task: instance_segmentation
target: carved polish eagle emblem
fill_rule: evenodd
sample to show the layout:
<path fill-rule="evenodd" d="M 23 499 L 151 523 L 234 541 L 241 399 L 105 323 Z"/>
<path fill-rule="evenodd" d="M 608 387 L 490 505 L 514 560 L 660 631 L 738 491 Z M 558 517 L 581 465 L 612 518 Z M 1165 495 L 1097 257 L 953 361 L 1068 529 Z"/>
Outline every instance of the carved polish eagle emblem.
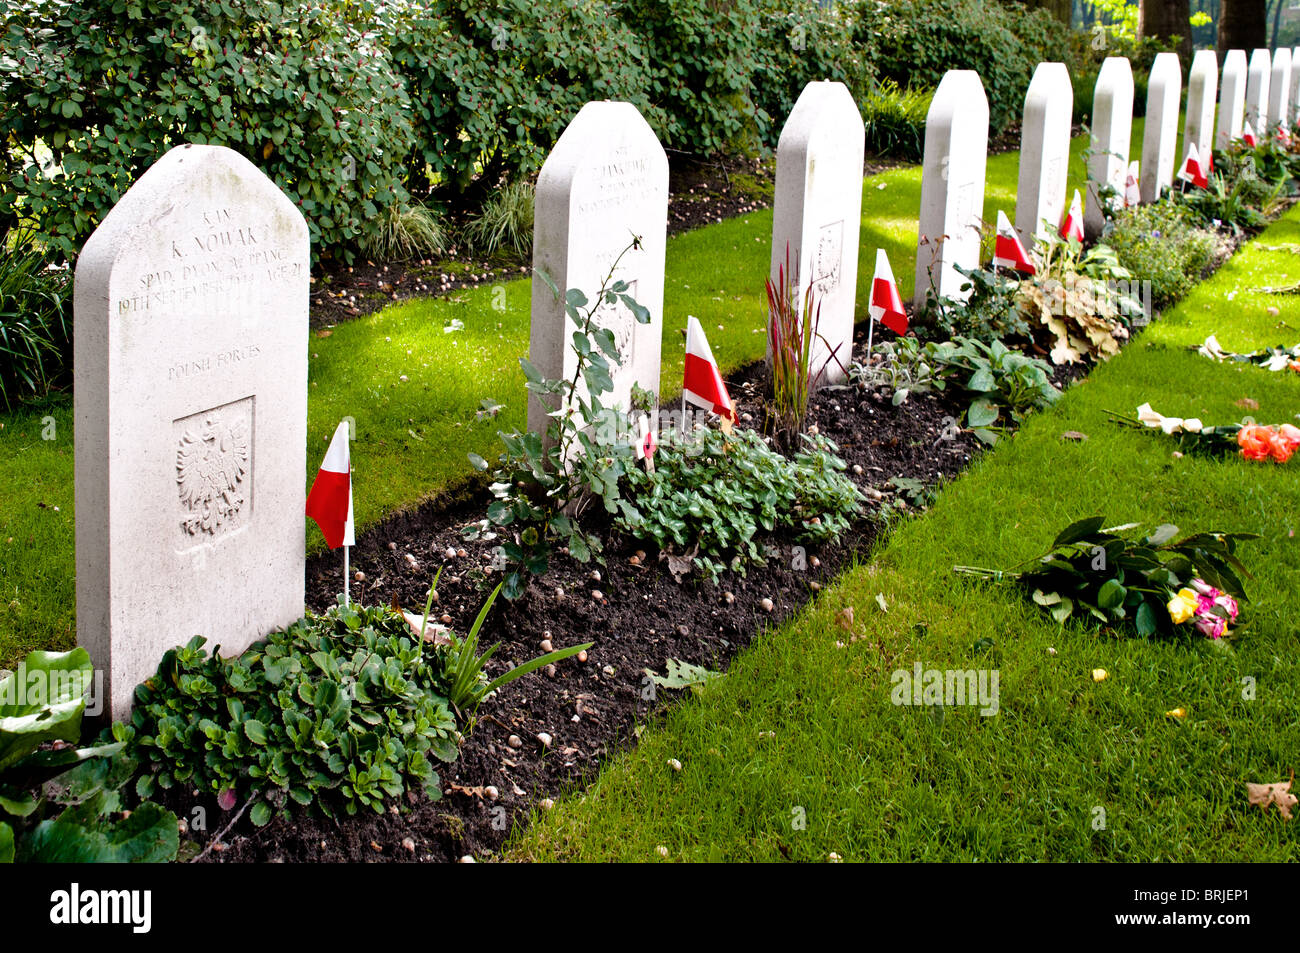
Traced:
<path fill-rule="evenodd" d="M 195 424 L 183 431 L 177 453 L 177 464 L 179 495 L 183 510 L 181 525 L 188 534 L 215 533 L 220 525 L 233 519 L 244 504 L 245 497 L 242 486 L 248 471 L 250 453 L 247 421 L 242 418 L 227 422 L 218 409 L 198 417 Z"/>

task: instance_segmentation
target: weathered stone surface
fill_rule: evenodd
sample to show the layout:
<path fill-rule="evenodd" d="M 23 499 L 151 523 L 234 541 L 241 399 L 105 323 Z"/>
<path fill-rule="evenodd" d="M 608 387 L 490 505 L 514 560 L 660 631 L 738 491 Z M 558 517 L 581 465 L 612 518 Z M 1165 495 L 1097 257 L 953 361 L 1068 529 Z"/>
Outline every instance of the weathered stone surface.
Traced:
<path fill-rule="evenodd" d="M 184 144 L 159 159 L 121 199 L 86 243 L 77 264 L 75 287 L 75 452 L 78 640 L 104 670 L 113 717 L 126 717 L 136 685 L 154 672 L 164 652 L 200 634 L 225 654 L 236 654 L 269 631 L 297 620 L 303 612 L 309 247 L 308 227 L 294 204 L 247 159 L 224 147 Z"/>

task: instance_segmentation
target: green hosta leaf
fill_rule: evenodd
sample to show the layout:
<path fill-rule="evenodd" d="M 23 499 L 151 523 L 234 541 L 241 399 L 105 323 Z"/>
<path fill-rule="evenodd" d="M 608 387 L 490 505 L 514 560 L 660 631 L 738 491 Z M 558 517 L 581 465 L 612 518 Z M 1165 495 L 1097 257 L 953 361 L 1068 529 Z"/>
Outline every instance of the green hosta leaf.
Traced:
<path fill-rule="evenodd" d="M 998 420 L 999 413 L 998 408 L 989 400 L 981 398 L 972 402 L 967 411 L 967 422 L 969 427 L 974 428 L 988 427 Z"/>
<path fill-rule="evenodd" d="M 6 823 L 0 821 L 0 864 L 7 864 L 14 862 L 15 852 L 15 842 L 12 828 Z"/>
<path fill-rule="evenodd" d="M 1045 593 L 1040 589 L 1035 589 L 1032 595 L 1033 601 L 1041 606 L 1045 607 L 1059 604 L 1061 601 L 1061 597 L 1057 592 Z"/>
<path fill-rule="evenodd" d="M 250 819 L 253 824 L 258 827 L 264 826 L 271 820 L 272 814 L 272 807 L 264 800 L 259 800 L 250 810 Z"/>
<path fill-rule="evenodd" d="M 978 393 L 987 393 L 997 390 L 997 385 L 991 369 L 984 367 L 980 367 L 972 375 L 966 385 L 968 390 Z"/>
<path fill-rule="evenodd" d="M 481 455 L 474 453 L 469 453 L 467 456 L 470 464 L 480 471 L 486 471 L 489 466 L 487 462 Z"/>
<path fill-rule="evenodd" d="M 1059 603 L 1054 606 L 1050 609 L 1050 613 L 1057 622 L 1063 624 L 1073 612 L 1073 601 L 1068 598 L 1062 597 Z"/>
<path fill-rule="evenodd" d="M 72 820 L 70 810 L 56 820 L 43 821 L 26 836 L 20 846 L 19 860 L 25 862 L 52 863 L 80 863 L 165 862 L 174 858 L 179 845 L 177 817 L 170 812 L 151 802 L 145 802 L 137 807 L 129 817 L 114 823 L 102 820 L 90 826 Z"/>

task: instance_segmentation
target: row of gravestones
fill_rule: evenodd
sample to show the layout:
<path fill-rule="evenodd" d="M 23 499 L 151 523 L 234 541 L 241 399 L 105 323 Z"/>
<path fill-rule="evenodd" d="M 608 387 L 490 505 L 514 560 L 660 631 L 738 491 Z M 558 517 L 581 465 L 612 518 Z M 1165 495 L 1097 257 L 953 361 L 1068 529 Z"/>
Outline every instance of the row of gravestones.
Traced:
<path fill-rule="evenodd" d="M 1293 129 L 1300 113 L 1300 49 L 1254 50 L 1248 63 L 1244 50 L 1228 51 L 1220 75 L 1215 51 L 1197 51 L 1190 67 L 1182 152 L 1177 149 L 1182 73 L 1177 53 L 1158 53 L 1150 72 L 1139 184 L 1140 202 L 1151 203 L 1173 184 L 1174 173 L 1193 145 L 1202 161 L 1208 161 L 1212 148 L 1222 149 L 1241 136 L 1246 121 L 1262 136 Z M 960 299 L 965 279 L 957 268 L 969 270 L 979 265 L 989 109 L 977 72 L 949 71 L 937 88 L 927 120 L 914 303 L 921 307 L 930 294 Z M 1063 63 L 1040 63 L 1033 76 L 1024 105 L 1015 228 L 1027 245 L 1056 231 L 1065 209 L 1073 95 L 1069 74 Z M 1123 56 L 1105 59 L 1095 84 L 1084 222 L 1087 235 L 1096 238 L 1105 223 L 1106 188 L 1123 197 L 1129 164 L 1134 88 L 1130 62 Z M 1215 123 L 1216 94 L 1220 94 L 1217 127 Z"/>
<path fill-rule="evenodd" d="M 231 655 L 303 611 L 309 270 L 309 232 L 300 210 L 247 159 L 222 146 L 182 145 L 167 153 L 123 196 L 83 248 L 76 268 L 74 344 L 77 639 L 105 669 L 110 710 L 117 719 L 128 714 L 134 686 L 153 672 L 163 652 L 200 634 Z M 625 256 L 616 274 L 653 317 L 641 326 L 619 305 L 599 319 L 615 333 L 623 358 L 613 397 L 626 409 L 634 382 L 657 387 L 660 375 L 669 168 L 664 150 L 639 112 L 627 102 L 592 102 L 580 109 L 543 165 L 536 188 L 534 266 L 564 288 L 594 292 L 634 235 L 640 247 Z M 771 274 L 789 258 L 800 276 L 798 299 L 811 282 L 821 304 L 819 334 L 812 362 L 834 380 L 848 365 L 855 314 L 864 146 L 863 121 L 846 86 L 818 81 L 805 88 L 783 129 L 777 151 Z M 961 280 L 952 267 L 977 265 L 988 127 L 988 104 L 976 72 L 952 71 L 940 83 L 927 119 L 916 288 L 955 296 Z M 1072 104 L 1069 76 L 1062 64 L 1041 64 L 1026 98 L 1017 225 L 1025 237 L 1059 220 L 1064 201 Z M 1133 85 L 1127 59 L 1107 59 L 1096 86 L 1093 179 L 1114 183 L 1109 151 L 1127 156 Z M 548 378 L 572 375 L 571 322 L 544 282 L 533 281 L 530 352 L 533 363 Z M 1165 58 L 1154 67 L 1147 148 L 1161 185 L 1169 183 L 1180 79 L 1177 60 Z M 1289 99 L 1270 99 L 1255 64 L 1244 85 L 1237 80 L 1235 52 L 1225 62 L 1223 83 L 1231 136 L 1240 130 L 1242 96 L 1259 115 L 1284 115 Z M 1193 63 L 1186 137 L 1204 143 L 1214 102 L 1215 54 L 1203 53 Z M 545 412 L 535 403 L 529 407 L 529 428 L 544 430 Z M 1279 81 L 1276 55 L 1272 86 L 1289 89 L 1289 73 Z"/>

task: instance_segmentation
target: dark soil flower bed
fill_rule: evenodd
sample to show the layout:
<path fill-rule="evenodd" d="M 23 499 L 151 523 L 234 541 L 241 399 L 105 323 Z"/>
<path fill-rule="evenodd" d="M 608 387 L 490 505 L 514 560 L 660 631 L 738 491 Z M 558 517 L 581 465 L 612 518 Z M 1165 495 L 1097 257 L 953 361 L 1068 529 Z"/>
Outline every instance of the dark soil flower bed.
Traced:
<path fill-rule="evenodd" d="M 594 641 L 585 663 L 572 658 L 514 682 L 481 707 L 457 763 L 438 766 L 444 797 L 435 803 L 414 795 L 404 811 L 342 819 L 296 816 L 258 829 L 242 818 L 225 838 L 226 848 L 204 858 L 215 861 L 455 861 L 466 855 L 491 856 L 529 813 L 594 774 L 605 757 L 634 742 L 635 728 L 680 693 L 660 689 L 654 702 L 643 698 L 646 668 L 662 674 L 670 657 L 721 670 L 737 652 L 797 612 L 857 556 L 869 553 L 883 524 L 875 516 L 881 500 L 898 499 L 889 480 L 902 476 L 931 486 L 962 471 L 981 446 L 968 432 L 952 436 L 950 425 L 963 406 L 945 394 L 920 395 L 894 408 L 887 395 L 851 388 L 814 394 L 808 422 L 837 443 L 855 481 L 871 499 L 867 510 L 838 545 L 807 549 L 807 568 L 795 568 L 789 544 L 773 538 L 778 554 L 743 577 L 727 572 L 718 586 L 693 576 L 678 584 L 653 553 L 637 558 L 637 543 L 615 537 L 606 542 L 606 567 L 584 566 L 563 558 L 515 604 L 498 600 L 483 630 L 483 644 L 504 643 L 487 668 L 492 676 L 541 653 L 544 638 L 557 648 Z M 353 598 L 422 612 L 427 588 L 440 565 L 442 574 L 433 614 L 464 633 L 500 576 L 488 570 L 491 544 L 464 542 L 459 528 L 481 517 L 485 499 L 448 509 L 431 506 L 392 518 L 359 536 L 351 564 L 366 580 L 353 583 Z M 340 586 L 340 556 L 329 552 L 308 561 L 308 603 L 316 611 L 333 604 Z M 730 383 L 742 419 L 762 420 L 762 365 L 746 370 Z M 209 804 L 210 830 L 195 842 L 204 844 L 223 824 L 221 811 Z"/>

